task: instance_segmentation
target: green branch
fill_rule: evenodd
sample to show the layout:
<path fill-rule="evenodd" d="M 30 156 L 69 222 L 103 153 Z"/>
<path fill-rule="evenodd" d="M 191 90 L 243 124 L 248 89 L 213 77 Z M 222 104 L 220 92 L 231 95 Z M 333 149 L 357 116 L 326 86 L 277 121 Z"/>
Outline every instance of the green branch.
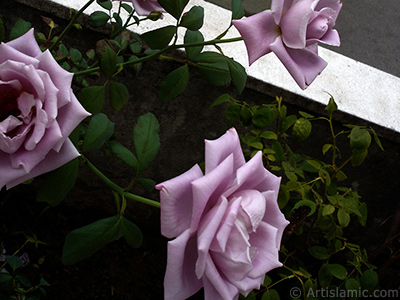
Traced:
<path fill-rule="evenodd" d="M 160 203 L 156 201 L 139 196 L 125 191 L 124 189 L 113 182 L 105 175 L 90 162 L 87 158 L 82 155 L 82 158 L 84 158 L 85 162 L 90 169 L 105 183 L 114 191 L 116 192 L 123 197 L 130 199 L 155 207 L 160 208 Z"/>
<path fill-rule="evenodd" d="M 60 35 L 49 49 L 50 51 L 54 50 L 54 49 L 62 39 L 69 31 L 72 27 L 76 20 L 83 12 L 88 7 L 96 0 L 89 0 L 74 16 L 73 18 L 68 25 Z"/>
<path fill-rule="evenodd" d="M 172 45 L 166 47 L 152 54 L 135 60 L 129 61 L 123 63 L 117 64 L 117 69 L 123 67 L 140 63 L 151 60 L 158 57 L 162 54 L 171 50 L 174 50 L 179 48 L 192 47 L 200 46 L 205 45 L 213 45 L 223 43 L 227 43 L 239 41 L 243 40 L 241 36 L 236 38 L 224 39 L 222 40 L 216 39 L 208 41 L 196 43 L 192 43 Z M 81 76 L 91 74 L 100 71 L 100 67 L 94 67 L 96 68 L 89 69 L 82 71 L 74 73 L 74 76 Z"/>

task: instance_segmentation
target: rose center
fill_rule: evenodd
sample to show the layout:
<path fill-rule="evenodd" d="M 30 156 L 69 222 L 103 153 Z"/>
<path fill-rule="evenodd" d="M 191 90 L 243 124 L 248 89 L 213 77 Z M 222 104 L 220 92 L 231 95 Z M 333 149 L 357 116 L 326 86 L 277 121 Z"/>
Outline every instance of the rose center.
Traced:
<path fill-rule="evenodd" d="M 16 117 L 21 114 L 20 113 L 18 106 L 17 98 L 19 97 L 20 93 L 20 91 L 11 87 L 7 85 L 0 85 L 0 123 L 11 115 L 12 115 Z"/>

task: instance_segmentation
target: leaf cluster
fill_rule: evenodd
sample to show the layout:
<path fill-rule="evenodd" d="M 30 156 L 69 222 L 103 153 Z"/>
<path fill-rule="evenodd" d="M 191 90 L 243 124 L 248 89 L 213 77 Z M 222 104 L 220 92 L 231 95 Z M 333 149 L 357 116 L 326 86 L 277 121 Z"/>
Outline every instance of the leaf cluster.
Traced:
<path fill-rule="evenodd" d="M 288 110 L 280 97 L 270 104 L 252 105 L 235 99 L 226 93 L 215 100 L 211 107 L 226 104 L 226 119 L 229 124 L 241 124 L 244 129 L 241 138 L 246 153 L 250 158 L 258 151 L 262 152 L 266 167 L 283 178 L 281 184 L 278 200 L 279 207 L 286 215 L 290 222 L 283 236 L 283 245 L 284 267 L 277 272 L 281 279 L 265 284 L 262 299 L 280 299 L 279 294 L 274 286 L 284 280 L 297 280 L 305 296 L 309 290 L 314 291 L 318 288 L 331 288 L 336 286 L 348 290 L 356 290 L 360 288 L 371 291 L 378 287 L 378 281 L 374 266 L 368 263 L 368 256 L 365 250 L 350 242 L 345 236 L 345 230 L 355 218 L 362 227 L 367 224 L 367 205 L 363 202 L 357 192 L 348 187 L 342 186 L 346 181 L 345 166 L 350 163 L 354 166 L 360 165 L 364 160 L 371 144 L 371 134 L 378 146 L 383 149 L 379 139 L 372 128 L 353 125 L 345 125 L 350 130 L 334 131 L 332 116 L 338 108 L 332 97 L 326 107 L 327 117 L 321 117 L 300 111 L 298 115 L 288 114 Z M 313 123 L 326 121 L 332 142 L 322 146 L 321 157 L 315 158 L 294 152 L 293 149 L 301 149 L 301 144 L 306 142 L 311 135 Z M 344 145 L 338 145 L 338 138 L 342 135 L 348 137 L 348 148 L 351 155 L 347 158 L 342 157 Z M 253 294 L 245 299 L 255 299 Z M 310 296 L 303 299 L 315 299 Z"/>

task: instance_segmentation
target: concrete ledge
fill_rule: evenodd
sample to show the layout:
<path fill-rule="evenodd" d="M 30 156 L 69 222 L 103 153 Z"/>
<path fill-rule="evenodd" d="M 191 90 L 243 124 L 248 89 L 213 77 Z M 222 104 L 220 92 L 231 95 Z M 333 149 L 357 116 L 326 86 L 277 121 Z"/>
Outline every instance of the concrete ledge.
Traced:
<path fill-rule="evenodd" d="M 290 75 L 273 53 L 261 58 L 249 68 L 247 54 L 243 41 L 221 45 L 225 55 L 232 57 L 239 62 L 246 68 L 248 75 L 269 85 L 277 87 L 276 94 L 286 93 L 293 93 L 295 99 L 310 100 L 325 106 L 329 99 L 328 93 L 334 96 L 340 111 L 377 125 L 385 129 L 385 135 L 397 139 L 400 132 L 400 119 L 398 115 L 400 111 L 400 78 L 384 72 L 324 48 L 319 48 L 320 56 L 328 62 L 328 66 L 309 88 L 303 91 L 299 88 Z M 200 30 L 206 39 L 213 39 L 229 26 L 231 13 L 230 11 L 202 0 L 191 0 L 187 9 L 195 5 L 201 5 L 205 10 L 205 26 Z M 165 14 L 164 19 L 156 22 L 144 22 L 138 27 L 130 28 L 135 32 L 140 33 L 169 24 L 175 24 L 175 20 L 169 15 Z M 83 4 L 83 0 L 51 0 L 58 3 L 78 10 Z M 86 10 L 87 15 L 101 8 L 95 3 Z M 240 36 L 235 28 L 231 28 L 226 38 Z M 179 32 L 181 42 L 184 34 L 183 27 Z M 208 50 L 214 50 L 210 46 Z"/>

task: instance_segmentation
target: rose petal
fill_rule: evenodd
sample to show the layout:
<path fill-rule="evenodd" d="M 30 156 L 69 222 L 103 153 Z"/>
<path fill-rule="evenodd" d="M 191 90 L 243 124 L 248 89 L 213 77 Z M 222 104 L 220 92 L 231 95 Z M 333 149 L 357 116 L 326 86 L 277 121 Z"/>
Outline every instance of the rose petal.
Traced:
<path fill-rule="evenodd" d="M 36 69 L 34 65 L 27 65 L 23 63 L 9 60 L 0 65 L 0 71 L 3 82 L 4 81 L 18 80 L 22 86 L 22 90 L 33 95 L 36 99 L 44 99 L 45 95 L 45 89 L 44 84 Z"/>
<path fill-rule="evenodd" d="M 71 94 L 71 84 L 73 76 L 73 73 L 68 72 L 65 70 L 54 60 L 49 51 L 45 51 L 38 56 L 40 63 L 39 68 L 49 74 L 52 82 L 59 91 L 57 95 L 57 100 L 56 102 L 57 108 L 60 108 L 72 101 Z"/>
<path fill-rule="evenodd" d="M 313 9 L 316 11 L 320 11 L 326 8 L 329 8 L 333 10 L 334 12 L 331 16 L 334 24 L 336 22 L 338 15 L 342 7 L 342 2 L 339 0 L 319 0 L 315 8 Z"/>
<path fill-rule="evenodd" d="M 278 233 L 278 229 L 262 221 L 255 234 L 254 232 L 250 237 L 250 241 L 251 245 L 257 249 L 257 254 L 253 260 L 253 267 L 252 271 L 247 275 L 252 278 L 257 278 L 264 275 L 271 270 L 278 267 L 283 265 L 278 261 L 279 257 L 278 252 L 280 247 L 276 242 L 276 238 Z"/>
<path fill-rule="evenodd" d="M 215 264 L 220 271 L 232 282 L 240 281 L 243 280 L 252 269 L 253 267 L 251 259 L 249 243 L 247 239 L 243 235 L 236 226 L 232 230 L 229 235 L 229 240 L 225 252 L 211 252 L 211 256 Z"/>
<path fill-rule="evenodd" d="M 196 238 L 192 236 L 190 230 L 187 230 L 175 239 L 175 240 L 168 242 L 168 250 L 167 267 L 164 280 L 164 300 L 170 300 L 185 299 L 196 293 L 201 288 L 202 284 L 200 280 L 198 280 L 195 274 L 195 262 L 197 258 L 197 253 L 196 249 L 197 247 Z"/>
<path fill-rule="evenodd" d="M 216 233 L 225 214 L 228 203 L 227 199 L 223 197 L 220 197 L 217 204 L 206 214 L 202 217 L 197 233 L 198 253 L 198 257 L 195 269 L 196 275 L 199 279 L 203 276 L 206 266 L 206 261 L 209 254 L 209 249 L 213 239 Z"/>
<path fill-rule="evenodd" d="M 79 156 L 79 154 L 72 142 L 68 139 L 65 142 L 59 152 L 51 151 L 46 154 L 46 159 L 41 161 L 35 168 L 28 172 L 22 167 L 18 168 L 14 168 L 11 164 L 10 159 L 10 155 L 5 155 L 2 153 L 0 153 L 0 188 L 6 185 L 7 189 L 11 188 L 25 181 L 33 178 L 44 173 L 54 170 L 58 168 L 67 163 L 73 159 Z"/>
<path fill-rule="evenodd" d="M 25 146 L 26 151 L 31 151 L 35 149 L 36 145 L 40 142 L 42 138 L 45 134 L 48 121 L 47 113 L 43 110 L 42 106 L 42 102 L 38 100 L 35 101 L 36 110 L 34 125 L 30 132 L 30 134 L 25 141 L 24 147 Z"/>
<path fill-rule="evenodd" d="M 62 134 L 64 138 L 68 137 L 72 132 L 80 123 L 82 120 L 91 115 L 83 107 L 79 102 L 71 90 L 70 89 L 71 97 L 71 101 L 69 104 L 62 107 L 58 110 L 57 122 Z M 54 149 L 60 148 L 60 144 L 54 145 Z"/>
<path fill-rule="evenodd" d="M 205 173 L 207 174 L 217 167 L 220 163 L 226 159 L 229 155 L 233 154 L 234 164 L 234 172 L 243 165 L 245 164 L 245 160 L 243 154 L 240 144 L 239 136 L 234 128 L 232 128 L 219 138 L 215 140 L 205 140 Z"/>
<path fill-rule="evenodd" d="M 38 67 L 39 63 L 39 62 L 35 57 L 29 56 L 21 52 L 9 45 L 9 43 L 1 43 L 0 46 L 0 64 L 1 64 L 9 60 L 15 61 L 16 62 L 20 62 L 28 65 L 32 65 L 36 68 Z"/>
<path fill-rule="evenodd" d="M 197 230 L 198 226 L 207 205 L 210 208 L 214 206 L 220 196 L 232 180 L 233 164 L 233 154 L 231 154 L 219 165 L 208 174 L 192 182 L 193 198 L 193 207 L 191 225 L 191 229 L 193 232 Z"/>
<path fill-rule="evenodd" d="M 203 174 L 199 166 L 195 165 L 193 168 L 179 176 L 160 184 L 156 185 L 156 189 L 160 190 L 161 214 L 161 234 L 166 237 L 169 238 L 177 237 L 190 227 L 191 221 L 191 216 L 193 204 L 192 201 L 192 189 L 191 182 L 203 176 Z"/>
<path fill-rule="evenodd" d="M 227 197 L 240 190 L 246 190 L 254 188 L 266 180 L 270 173 L 265 169 L 263 163 L 262 158 L 262 154 L 260 151 L 255 154 L 251 160 L 250 160 L 244 165 L 237 170 L 235 180 L 232 184 L 223 194 Z M 264 188 L 260 190 L 265 190 Z"/>
<path fill-rule="evenodd" d="M 296 0 L 272 0 L 271 5 L 271 11 L 276 24 L 279 24 L 281 20 L 281 18 L 293 4 L 293 2 L 298 1 Z"/>
<path fill-rule="evenodd" d="M 136 12 L 139 16 L 146 16 L 155 10 L 163 12 L 165 11 L 162 7 L 157 1 L 158 0 L 132 0 L 134 8 L 135 8 Z"/>
<path fill-rule="evenodd" d="M 321 58 L 316 54 L 307 48 L 301 49 L 292 49 L 285 47 L 280 37 L 278 37 L 276 41 L 271 45 L 271 49 L 278 57 L 295 80 L 299 86 L 303 89 L 307 88 L 313 81 L 322 71 L 326 67 L 327 63 Z"/>
<path fill-rule="evenodd" d="M 204 279 L 203 277 L 204 293 L 206 300 L 217 300 L 238 299 L 238 291 L 236 287 L 230 283 L 228 279 L 222 277 L 219 271 L 216 267 L 210 256 L 208 256 L 206 261 L 207 266 Z"/>
<path fill-rule="evenodd" d="M 29 174 L 45 157 L 47 161 L 47 155 L 52 148 L 61 141 L 64 143 L 66 137 L 63 137 L 60 130 L 58 125 L 55 121 L 52 126 L 46 130 L 46 134 L 36 146 L 34 151 L 26 151 L 22 146 L 18 151 L 14 153 L 10 154 L 11 167 L 19 169 L 19 168 L 23 168 Z M 60 159 L 63 160 L 62 155 L 60 155 Z"/>
<path fill-rule="evenodd" d="M 285 218 L 285 217 L 280 210 L 277 202 L 278 190 L 274 191 L 268 191 L 263 193 L 266 200 L 266 212 L 263 219 L 264 222 L 271 225 L 276 228 L 277 228 L 277 232 L 276 239 L 277 248 L 280 248 L 280 244 L 284 230 L 289 223 Z"/>
<path fill-rule="evenodd" d="M 282 32 L 282 37 L 284 44 L 288 47 L 296 49 L 303 49 L 306 45 L 306 39 L 307 27 L 309 20 L 313 14 L 312 3 L 316 0 L 303 0 L 295 3 L 283 16 L 280 23 L 280 27 Z"/>
<path fill-rule="evenodd" d="M 221 252 L 225 252 L 226 246 L 228 242 L 230 233 L 233 228 L 234 227 L 238 212 L 241 207 L 242 198 L 238 197 L 230 200 L 228 205 L 228 209 L 227 209 L 223 219 L 215 237 L 210 247 L 211 251 Z"/>
<path fill-rule="evenodd" d="M 233 20 L 232 23 L 237 29 L 242 37 L 245 43 L 247 49 L 249 60 L 249 65 L 250 65 L 259 58 L 268 53 L 271 52 L 270 45 L 280 34 L 279 27 L 275 22 L 270 9 L 256 14 L 246 18 L 238 20 Z"/>
<path fill-rule="evenodd" d="M 235 193 L 235 197 L 242 197 L 241 207 L 243 214 L 239 212 L 238 217 L 238 221 L 239 219 L 245 223 L 246 228 L 248 232 L 256 232 L 257 228 L 264 216 L 266 208 L 266 201 L 263 195 L 259 191 L 255 190 L 246 190 Z"/>
<path fill-rule="evenodd" d="M 32 27 L 30 30 L 23 35 L 5 44 L 29 56 L 34 57 L 35 57 L 42 53 L 35 39 L 34 34 L 34 30 Z"/>

